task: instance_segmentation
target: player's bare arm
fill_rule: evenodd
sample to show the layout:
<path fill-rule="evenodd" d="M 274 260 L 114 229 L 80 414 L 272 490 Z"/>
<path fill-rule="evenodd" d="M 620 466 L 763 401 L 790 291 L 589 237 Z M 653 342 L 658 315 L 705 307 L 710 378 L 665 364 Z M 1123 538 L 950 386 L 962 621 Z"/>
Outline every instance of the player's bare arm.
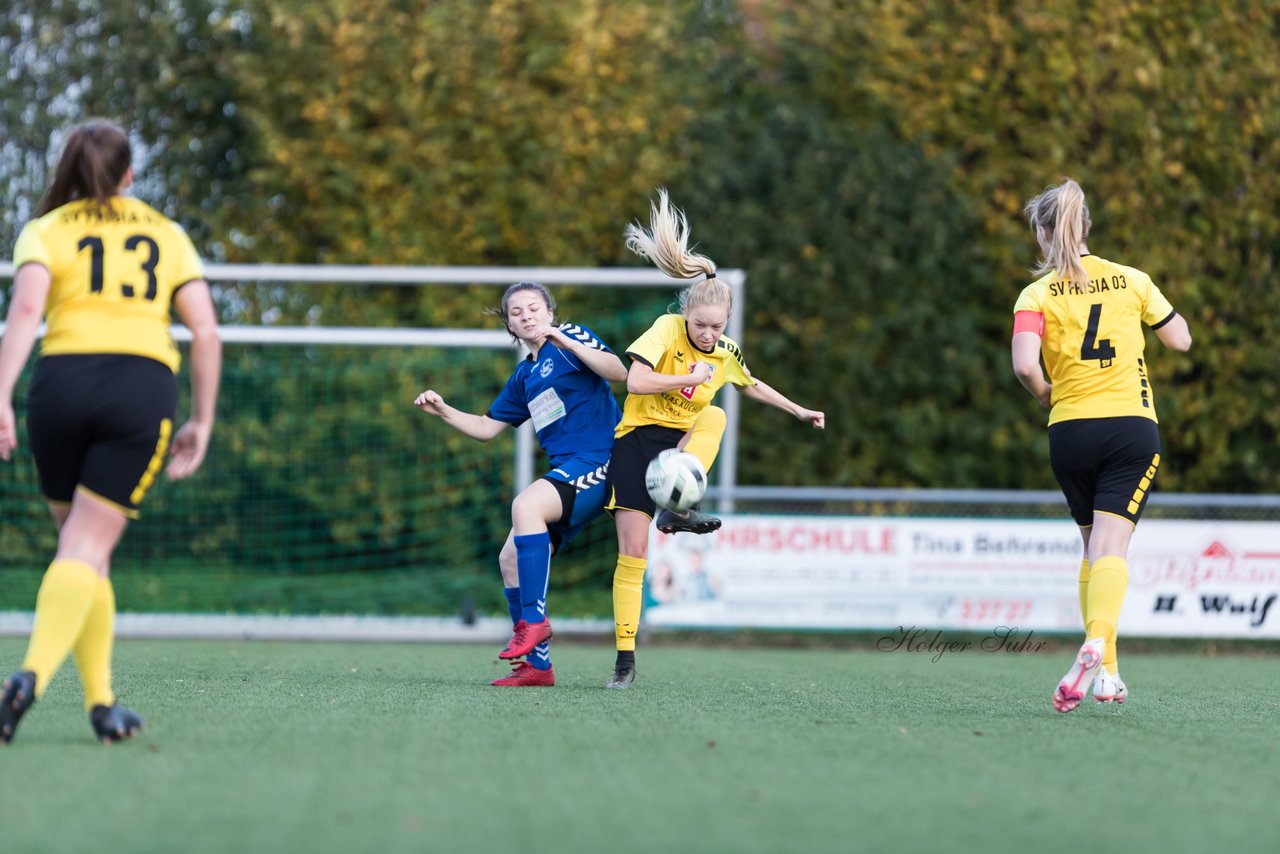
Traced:
<path fill-rule="evenodd" d="M 415 398 L 414 405 L 431 415 L 437 416 L 449 426 L 469 437 L 485 443 L 494 438 L 510 425 L 486 416 L 463 412 L 447 404 L 439 393 L 433 390 L 426 390 Z"/>
<path fill-rule="evenodd" d="M 706 363 L 698 362 L 693 364 L 689 373 L 681 374 L 667 374 L 658 372 L 643 362 L 634 359 L 626 378 L 628 392 L 636 394 L 654 394 L 681 389 L 694 385 L 700 385 L 708 381 L 712 375 L 712 370 Z"/>
<path fill-rule="evenodd" d="M 815 429 L 825 429 L 825 413 L 800 406 L 767 384 L 757 379 L 755 385 L 741 387 L 741 392 L 750 399 L 767 404 L 788 413 L 799 420 L 810 423 Z"/>
<path fill-rule="evenodd" d="M 1018 332 L 1012 337 L 1012 357 L 1013 369 L 1019 381 L 1045 409 L 1050 409 L 1051 384 L 1046 381 L 1040 360 L 1041 336 L 1033 332 Z"/>
<path fill-rule="evenodd" d="M 1181 314 L 1176 314 L 1172 319 L 1154 331 L 1163 345 L 1171 349 L 1181 352 L 1188 352 L 1192 343 L 1192 337 L 1186 320 Z"/>

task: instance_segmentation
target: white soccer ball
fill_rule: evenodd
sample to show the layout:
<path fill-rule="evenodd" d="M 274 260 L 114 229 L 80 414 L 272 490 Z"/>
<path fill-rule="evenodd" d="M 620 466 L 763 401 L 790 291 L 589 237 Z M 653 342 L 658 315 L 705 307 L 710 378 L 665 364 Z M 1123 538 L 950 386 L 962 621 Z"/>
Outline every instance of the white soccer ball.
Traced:
<path fill-rule="evenodd" d="M 706 491 L 708 482 L 705 470 L 699 459 L 690 453 L 673 448 L 663 451 L 649 463 L 646 472 L 646 488 L 656 504 L 660 507 L 678 512 L 686 510 L 701 500 Z"/>

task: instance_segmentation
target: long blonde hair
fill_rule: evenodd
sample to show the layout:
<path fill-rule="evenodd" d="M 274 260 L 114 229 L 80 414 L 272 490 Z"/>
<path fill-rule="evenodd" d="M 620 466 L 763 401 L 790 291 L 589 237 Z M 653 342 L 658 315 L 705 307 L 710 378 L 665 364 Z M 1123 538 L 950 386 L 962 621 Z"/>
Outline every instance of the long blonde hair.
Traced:
<path fill-rule="evenodd" d="M 657 203 L 651 203 L 650 225 L 647 230 L 638 223 L 629 224 L 624 233 L 627 249 L 649 260 L 669 277 L 686 279 L 705 274 L 706 279 L 695 283 L 681 292 L 679 298 L 680 311 L 687 315 L 689 310 L 705 305 L 725 305 L 732 311 L 732 293 L 728 285 L 716 278 L 716 265 L 707 257 L 688 249 L 690 230 L 683 212 L 671 205 L 666 190 L 659 187 Z"/>
<path fill-rule="evenodd" d="M 1044 228 L 1048 236 L 1049 246 L 1044 258 L 1032 271 L 1037 277 L 1053 271 L 1071 280 L 1085 281 L 1089 277 L 1079 261 L 1092 223 L 1082 187 L 1075 181 L 1067 177 L 1060 185 L 1050 187 L 1026 203 L 1023 210 L 1033 233 L 1038 235 L 1039 228 Z"/>

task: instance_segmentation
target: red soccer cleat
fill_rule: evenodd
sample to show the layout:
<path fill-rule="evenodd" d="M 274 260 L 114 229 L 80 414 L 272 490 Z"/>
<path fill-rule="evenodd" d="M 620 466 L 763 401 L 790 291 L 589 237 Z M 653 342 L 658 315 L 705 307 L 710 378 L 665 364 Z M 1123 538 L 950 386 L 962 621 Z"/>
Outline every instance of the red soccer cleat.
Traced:
<path fill-rule="evenodd" d="M 499 654 L 499 658 L 504 659 L 520 658 L 528 655 L 540 644 L 552 638 L 552 629 L 549 620 L 533 624 L 521 620 L 515 624 L 512 638 L 507 645 Z"/>
<path fill-rule="evenodd" d="M 525 661 L 513 662 L 513 670 L 509 676 L 493 681 L 491 685 L 506 687 L 523 687 L 554 686 L 555 682 L 554 670 L 550 667 L 545 670 L 539 670 Z"/>

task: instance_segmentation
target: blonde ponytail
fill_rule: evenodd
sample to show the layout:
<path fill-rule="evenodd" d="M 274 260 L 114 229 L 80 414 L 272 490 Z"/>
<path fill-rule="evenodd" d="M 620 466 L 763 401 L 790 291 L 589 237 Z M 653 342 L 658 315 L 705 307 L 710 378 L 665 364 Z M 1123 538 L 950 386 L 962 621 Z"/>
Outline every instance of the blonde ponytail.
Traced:
<path fill-rule="evenodd" d="M 648 231 L 638 223 L 629 224 L 624 233 L 627 249 L 650 261 L 664 273 L 674 278 L 689 279 L 703 274 L 706 278 L 680 292 L 679 301 L 683 314 L 701 305 L 724 305 L 732 310 L 732 294 L 727 284 L 716 279 L 716 265 L 706 256 L 687 250 L 690 232 L 684 213 L 670 204 L 667 191 L 659 187 L 657 203 L 651 203 L 650 225 Z"/>
<path fill-rule="evenodd" d="M 1026 203 L 1023 210 L 1033 232 L 1037 234 L 1042 227 L 1046 231 L 1049 244 L 1043 260 L 1032 270 L 1037 277 L 1053 272 L 1069 280 L 1084 281 L 1088 276 L 1080 261 L 1091 224 L 1090 215 L 1082 188 L 1073 179 L 1066 179 L 1059 185 L 1051 187 Z"/>

